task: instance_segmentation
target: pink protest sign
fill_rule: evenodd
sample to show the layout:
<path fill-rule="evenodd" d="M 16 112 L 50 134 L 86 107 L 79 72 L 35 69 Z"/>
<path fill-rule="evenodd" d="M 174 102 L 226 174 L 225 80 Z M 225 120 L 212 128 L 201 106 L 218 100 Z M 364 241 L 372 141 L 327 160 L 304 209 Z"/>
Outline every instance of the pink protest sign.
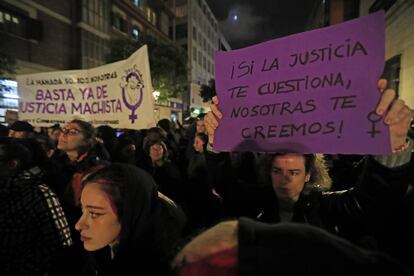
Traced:
<path fill-rule="evenodd" d="M 250 47 L 227 52 L 217 52 L 215 58 L 217 91 L 219 99 L 219 108 L 224 116 L 215 134 L 214 149 L 224 151 L 283 151 L 309 153 L 390 154 L 389 130 L 382 119 L 374 113 L 380 98 L 380 93 L 377 88 L 377 82 L 383 70 L 384 60 L 384 15 L 382 11 L 371 15 L 337 25 L 269 41 Z"/>

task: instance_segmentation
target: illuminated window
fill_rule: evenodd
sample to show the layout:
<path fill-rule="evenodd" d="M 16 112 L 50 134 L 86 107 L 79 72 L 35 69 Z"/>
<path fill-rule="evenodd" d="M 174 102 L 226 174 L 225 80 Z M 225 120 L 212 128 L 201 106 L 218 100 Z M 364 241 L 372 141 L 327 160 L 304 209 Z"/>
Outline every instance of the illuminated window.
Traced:
<path fill-rule="evenodd" d="M 156 14 L 152 9 L 148 8 L 147 9 L 147 19 L 151 24 L 156 25 Z"/>
<path fill-rule="evenodd" d="M 141 6 L 140 5 L 140 0 L 132 0 L 133 5 L 135 5 L 137 7 Z"/>
<path fill-rule="evenodd" d="M 140 33 L 140 31 L 137 27 L 133 27 L 132 32 L 132 37 L 134 38 L 138 38 Z"/>
<path fill-rule="evenodd" d="M 28 19 L 19 15 L 8 13 L 10 12 L 2 11 L 0 9 L 0 31 L 5 31 L 6 33 L 10 33 L 21 37 L 28 38 L 26 29 L 27 27 L 27 21 Z"/>

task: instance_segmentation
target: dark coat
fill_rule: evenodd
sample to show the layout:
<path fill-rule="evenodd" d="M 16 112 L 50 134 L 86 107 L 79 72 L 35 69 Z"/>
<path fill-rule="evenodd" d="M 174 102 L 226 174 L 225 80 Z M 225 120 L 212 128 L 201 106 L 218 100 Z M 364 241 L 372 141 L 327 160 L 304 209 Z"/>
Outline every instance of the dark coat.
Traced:
<path fill-rule="evenodd" d="M 147 159 L 142 168 L 151 174 L 155 181 L 158 187 L 158 190 L 162 193 L 176 202 L 182 204 L 184 200 L 184 181 L 181 174 L 179 169 L 173 162 L 169 160 L 165 160 L 161 166 L 157 166 L 153 165 L 150 159 Z"/>
<path fill-rule="evenodd" d="M 56 195 L 44 183 L 42 179 L 42 172 L 38 167 L 34 167 L 29 170 L 22 171 L 16 176 L 0 180 L 0 275 L 44 275 L 50 268 L 58 256 L 67 248 L 72 244 L 67 221 Z"/>

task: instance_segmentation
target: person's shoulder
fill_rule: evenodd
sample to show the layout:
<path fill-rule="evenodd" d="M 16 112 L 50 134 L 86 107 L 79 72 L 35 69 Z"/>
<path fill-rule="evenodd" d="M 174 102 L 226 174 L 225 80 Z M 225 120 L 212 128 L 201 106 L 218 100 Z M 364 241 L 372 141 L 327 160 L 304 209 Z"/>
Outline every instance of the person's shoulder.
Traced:
<path fill-rule="evenodd" d="M 44 198 L 42 189 L 50 190 L 45 184 L 41 183 L 36 179 L 32 179 L 24 177 L 20 175 L 21 177 L 15 178 L 8 190 L 7 200 L 13 204 L 17 209 L 25 209 L 32 212 L 40 208 L 36 207 L 37 206 L 44 203 Z"/>

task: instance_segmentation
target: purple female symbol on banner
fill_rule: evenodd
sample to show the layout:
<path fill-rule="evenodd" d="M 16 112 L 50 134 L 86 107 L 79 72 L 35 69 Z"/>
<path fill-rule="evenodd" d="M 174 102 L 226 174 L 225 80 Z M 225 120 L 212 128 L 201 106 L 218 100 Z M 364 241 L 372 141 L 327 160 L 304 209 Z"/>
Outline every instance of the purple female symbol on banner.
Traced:
<path fill-rule="evenodd" d="M 133 71 L 126 74 L 125 81 L 124 85 L 121 85 L 123 102 L 124 102 L 127 108 L 131 110 L 131 114 L 129 118 L 133 124 L 137 118 L 136 111 L 141 104 L 143 99 L 143 90 L 144 86 L 143 82 L 142 77 L 138 72 Z"/>

